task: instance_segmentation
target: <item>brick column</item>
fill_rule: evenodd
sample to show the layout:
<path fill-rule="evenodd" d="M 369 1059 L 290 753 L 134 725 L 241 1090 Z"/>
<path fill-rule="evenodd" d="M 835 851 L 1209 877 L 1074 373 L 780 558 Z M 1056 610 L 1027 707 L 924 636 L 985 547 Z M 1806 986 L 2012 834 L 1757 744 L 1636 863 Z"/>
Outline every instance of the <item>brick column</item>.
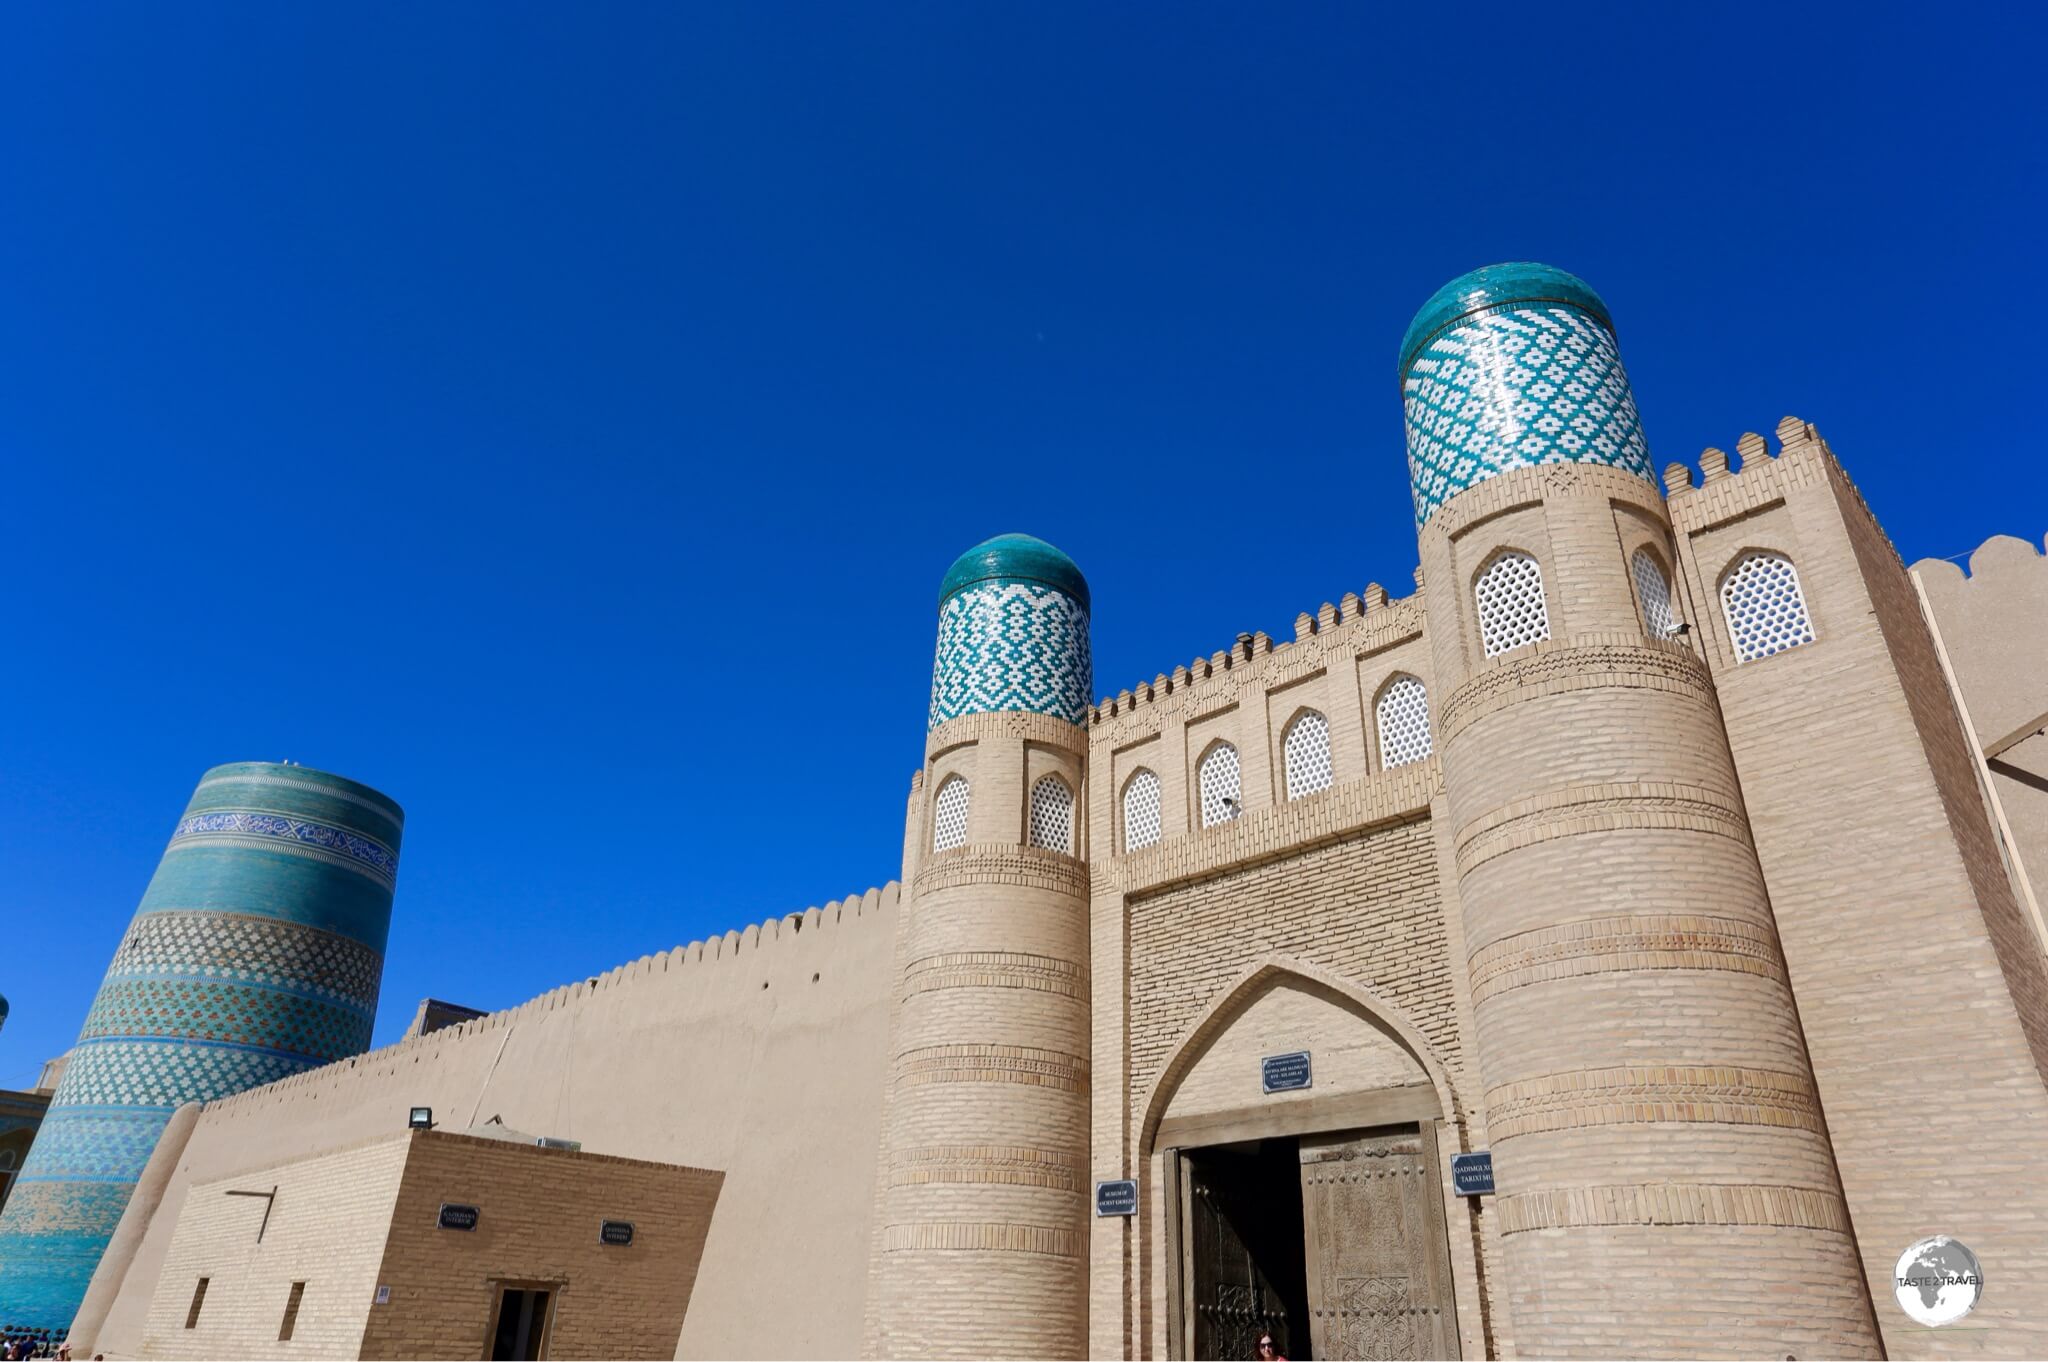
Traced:
<path fill-rule="evenodd" d="M 946 580 L 921 797 L 912 803 L 909 839 L 920 850 L 903 917 L 875 1263 L 870 1351 L 882 1357 L 1077 1357 L 1086 1353 L 1089 1070 L 1089 931 L 1084 788 L 1088 673 L 1086 586 L 1069 560 L 1040 541 L 1006 535 L 964 555 Z M 1067 795 L 1066 820 L 1042 812 L 1034 835 L 1032 793 L 1044 781 L 1047 796 Z"/>
<path fill-rule="evenodd" d="M 1403 348 L 1402 369 L 1437 689 L 1440 742 L 1506 1268 L 1506 1293 L 1518 1347 L 1537 1356 L 1879 1355 L 1871 1309 L 1709 673 L 1683 639 L 1653 637 L 1631 587 L 1630 555 L 1646 548 L 1670 571 L 1672 541 L 1604 304 L 1578 279 L 1542 266 L 1504 266 L 1466 276 L 1426 305 Z M 1542 622 L 1487 640 L 1476 583 L 1505 552 L 1530 558 L 1541 575 Z"/>

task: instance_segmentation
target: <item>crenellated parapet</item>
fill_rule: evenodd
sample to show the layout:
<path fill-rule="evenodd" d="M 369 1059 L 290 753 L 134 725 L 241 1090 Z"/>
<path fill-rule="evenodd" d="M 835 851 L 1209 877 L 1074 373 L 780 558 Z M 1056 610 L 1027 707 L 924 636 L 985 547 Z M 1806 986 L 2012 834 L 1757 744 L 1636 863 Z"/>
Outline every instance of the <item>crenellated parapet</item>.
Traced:
<path fill-rule="evenodd" d="M 500 1009 L 331 1064 L 293 1075 L 210 1102 L 205 1108 L 209 1116 L 259 1107 L 301 1091 L 326 1090 L 341 1070 L 396 1073 L 399 1067 L 483 1035 L 513 1029 L 544 1014 L 593 1005 L 616 993 L 712 983 L 711 971 L 749 965 L 800 938 L 808 944 L 837 939 L 849 930 L 891 931 L 900 899 L 900 885 L 892 880 L 882 886 L 681 945 L 557 987 L 513 1007 Z"/>
<path fill-rule="evenodd" d="M 1180 704 L 1201 706 L 1216 697 L 1262 682 L 1271 687 L 1327 664 L 1328 659 L 1348 648 L 1370 650 L 1420 634 L 1423 621 L 1419 573 L 1416 591 L 1404 597 L 1392 598 L 1381 584 L 1369 583 L 1363 594 L 1346 592 L 1337 603 L 1325 602 L 1314 613 L 1302 612 L 1296 617 L 1293 641 L 1276 643 L 1264 631 L 1240 635 L 1230 648 L 1201 657 L 1096 702 L 1089 719 L 1095 728 L 1180 696 Z"/>

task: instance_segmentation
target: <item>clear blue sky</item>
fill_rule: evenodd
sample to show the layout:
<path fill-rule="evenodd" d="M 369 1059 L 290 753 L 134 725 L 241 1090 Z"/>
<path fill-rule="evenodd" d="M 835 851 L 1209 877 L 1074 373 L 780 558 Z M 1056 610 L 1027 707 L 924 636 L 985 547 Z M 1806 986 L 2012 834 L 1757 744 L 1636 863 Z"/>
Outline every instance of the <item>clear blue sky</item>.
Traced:
<path fill-rule="evenodd" d="M 1093 584 L 1099 695 L 1379 580 L 1400 594 L 1415 562 L 1393 362 L 1411 312 L 1449 276 L 1498 259 L 1543 259 L 1585 275 L 1610 301 L 1659 465 L 1798 413 L 1828 435 L 1909 560 L 2048 529 L 2041 465 L 2043 129 L 2035 32 L 2010 10 L 1694 6 L 1567 12 L 1539 6 L 488 5 L 7 5 L 0 14 L 0 539 L 8 622 L 0 711 L 0 1087 L 67 1047 L 197 776 L 221 760 L 291 758 L 380 786 L 409 810 L 378 1041 L 394 1040 L 422 995 L 496 1008 L 651 951 L 882 883 L 897 874 L 907 780 L 920 759 L 937 581 L 954 555 L 988 533 L 1026 529 L 1069 550 Z"/>

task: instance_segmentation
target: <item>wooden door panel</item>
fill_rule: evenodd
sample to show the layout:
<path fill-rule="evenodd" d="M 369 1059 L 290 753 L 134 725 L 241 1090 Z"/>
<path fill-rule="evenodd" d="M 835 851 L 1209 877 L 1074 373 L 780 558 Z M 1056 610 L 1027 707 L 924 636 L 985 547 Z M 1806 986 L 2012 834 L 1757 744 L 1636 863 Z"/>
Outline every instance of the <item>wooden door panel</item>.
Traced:
<path fill-rule="evenodd" d="M 1199 1165 L 1191 1162 L 1186 1167 L 1189 1184 L 1189 1274 L 1193 1284 L 1193 1350 L 1197 1359 L 1253 1358 L 1260 1333 L 1273 1331 L 1276 1341 L 1284 1340 L 1287 1320 L 1285 1304 L 1249 1248 L 1233 1219 L 1234 1206 Z"/>
<path fill-rule="evenodd" d="M 1458 1345 L 1451 1297 L 1441 1195 L 1431 1130 L 1386 1134 L 1304 1136 L 1299 1144 L 1313 1357 L 1319 1359 L 1457 1358 Z"/>

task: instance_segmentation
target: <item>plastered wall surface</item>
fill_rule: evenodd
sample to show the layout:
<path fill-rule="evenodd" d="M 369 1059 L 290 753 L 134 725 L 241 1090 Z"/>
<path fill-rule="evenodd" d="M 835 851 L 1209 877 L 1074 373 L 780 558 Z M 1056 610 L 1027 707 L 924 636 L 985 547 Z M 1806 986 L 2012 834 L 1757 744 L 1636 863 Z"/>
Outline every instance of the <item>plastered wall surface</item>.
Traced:
<path fill-rule="evenodd" d="M 1981 745 L 1998 749 L 1988 767 L 2037 902 L 2048 896 L 2048 735 L 2037 731 L 2048 710 L 2048 556 L 2028 541 L 2003 535 L 1989 539 L 1968 557 L 1968 575 L 1958 562 L 1929 558 L 1911 568 L 1923 586 Z"/>
<path fill-rule="evenodd" d="M 497 1115 L 512 1128 L 581 1141 L 586 1151 L 722 1171 L 726 1173 L 678 1357 L 850 1356 L 858 1352 L 884 1081 L 896 890 L 891 887 L 642 960 L 512 1009 L 208 1106 L 125 1281 L 97 1346 L 114 1358 L 143 1355 L 147 1312 L 175 1224 L 192 1187 L 243 1169 L 341 1147 L 403 1129 L 409 1106 L 431 1105 L 441 1126 L 459 1130 Z"/>

